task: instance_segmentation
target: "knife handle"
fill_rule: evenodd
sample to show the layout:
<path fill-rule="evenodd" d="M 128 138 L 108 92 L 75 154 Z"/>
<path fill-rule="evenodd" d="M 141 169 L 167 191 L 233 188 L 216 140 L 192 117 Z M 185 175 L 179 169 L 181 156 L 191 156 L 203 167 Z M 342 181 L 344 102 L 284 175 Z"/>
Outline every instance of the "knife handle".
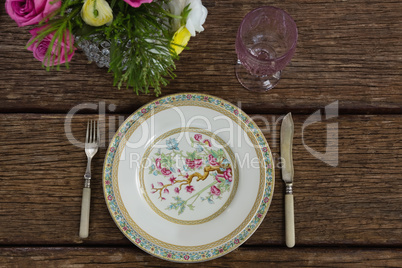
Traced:
<path fill-rule="evenodd" d="M 84 187 L 83 190 L 82 198 L 81 213 L 80 225 L 79 236 L 81 238 L 87 238 L 89 234 L 89 222 L 90 210 L 90 206 L 91 188 Z"/>
<path fill-rule="evenodd" d="M 293 194 L 289 193 L 285 195 L 285 223 L 286 239 L 286 243 L 287 247 L 291 248 L 294 247 L 295 243 L 295 237 L 294 216 L 294 201 Z"/>

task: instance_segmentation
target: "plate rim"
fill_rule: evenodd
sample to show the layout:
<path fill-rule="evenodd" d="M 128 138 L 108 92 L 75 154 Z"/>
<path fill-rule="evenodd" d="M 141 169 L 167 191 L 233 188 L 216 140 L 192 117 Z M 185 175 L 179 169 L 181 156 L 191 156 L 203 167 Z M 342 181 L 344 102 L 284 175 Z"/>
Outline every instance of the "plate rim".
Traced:
<path fill-rule="evenodd" d="M 184 92 L 180 93 L 171 94 L 158 98 L 143 105 L 128 116 L 124 122 L 119 127 L 112 138 L 106 151 L 102 173 L 102 184 L 105 201 L 110 215 L 121 232 L 134 244 L 142 250 L 156 257 L 173 262 L 190 263 L 201 262 L 211 260 L 222 256 L 232 251 L 248 240 L 259 227 L 269 210 L 274 192 L 275 178 L 274 162 L 269 145 L 257 124 L 242 110 L 235 105 L 221 98 L 207 94 L 199 93 Z M 178 256 L 164 252 L 160 252 L 156 247 L 164 248 L 158 245 L 151 246 L 142 244 L 132 238 L 125 228 L 121 226 L 111 207 L 108 192 L 108 185 L 106 182 L 107 168 L 111 169 L 112 165 L 108 165 L 108 160 L 111 153 L 113 155 L 112 160 L 114 160 L 115 154 L 120 143 L 125 134 L 119 135 L 124 128 L 127 130 L 144 114 L 153 109 L 158 105 L 162 106 L 166 104 L 174 103 L 177 101 L 183 102 L 188 101 L 202 101 L 214 104 L 225 110 L 229 108 L 232 113 L 247 125 L 247 130 L 251 131 L 253 135 L 259 143 L 257 148 L 261 151 L 263 159 L 265 163 L 265 185 L 263 185 L 263 194 L 256 211 L 244 228 L 234 235 L 234 240 L 229 247 L 225 247 L 228 242 L 222 243 L 226 245 L 218 250 L 216 246 L 208 250 L 216 249 L 210 256 L 195 255 L 201 251 L 189 252 L 182 252 L 176 251 Z M 115 150 L 112 145 L 118 141 Z M 127 221 L 120 211 L 120 217 Z M 246 229 L 244 237 L 240 235 Z M 131 120 L 131 124 L 128 128 L 126 126 Z M 141 234 L 134 230 L 139 236 L 143 238 Z M 140 115 L 134 119 L 136 113 Z M 152 240 L 146 242 L 153 244 Z M 164 249 L 170 252 L 170 249 Z M 236 238 L 238 235 L 240 239 Z"/>

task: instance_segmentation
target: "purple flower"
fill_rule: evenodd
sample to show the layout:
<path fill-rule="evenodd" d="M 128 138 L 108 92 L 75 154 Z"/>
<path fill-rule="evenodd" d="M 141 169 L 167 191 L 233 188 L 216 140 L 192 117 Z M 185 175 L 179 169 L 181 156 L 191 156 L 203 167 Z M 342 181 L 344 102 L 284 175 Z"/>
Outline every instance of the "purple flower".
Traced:
<path fill-rule="evenodd" d="M 138 8 L 141 4 L 146 3 L 150 3 L 154 0 L 123 0 L 131 6 L 135 8 Z"/>
<path fill-rule="evenodd" d="M 72 58 L 76 49 L 73 44 L 74 44 L 74 38 L 72 34 L 67 30 L 63 35 L 62 40 L 56 40 L 53 45 L 52 51 L 50 57 L 46 55 L 46 54 L 54 36 L 54 33 L 51 33 L 45 37 L 40 42 L 36 41 L 30 45 L 27 49 L 30 51 L 32 51 L 35 58 L 40 61 L 46 66 L 52 66 L 60 64 L 71 61 Z M 42 29 L 47 26 L 44 26 L 30 30 L 32 37 L 28 43 L 40 33 Z"/>
<path fill-rule="evenodd" d="M 61 1 L 47 0 L 6 0 L 5 5 L 6 10 L 9 15 L 20 27 L 30 25 L 34 25 L 38 24 L 47 16 L 61 7 Z"/>

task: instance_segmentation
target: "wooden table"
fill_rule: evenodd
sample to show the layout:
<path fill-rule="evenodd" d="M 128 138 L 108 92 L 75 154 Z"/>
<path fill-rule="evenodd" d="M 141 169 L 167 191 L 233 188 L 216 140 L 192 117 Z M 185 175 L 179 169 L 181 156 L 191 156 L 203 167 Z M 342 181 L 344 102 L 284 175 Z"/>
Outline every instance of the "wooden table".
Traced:
<path fill-rule="evenodd" d="M 274 198 L 266 218 L 253 236 L 234 252 L 204 264 L 212 266 L 272 265 L 276 267 L 327 266 L 355 267 L 380 266 L 402 266 L 402 134 L 402 3 L 398 0 L 375 1 L 367 0 L 333 1 L 268 1 L 204 0 L 209 12 L 204 32 L 190 41 L 190 50 L 183 52 L 177 64 L 177 78 L 163 89 L 163 95 L 186 91 L 212 94 L 239 105 L 263 127 L 266 120 L 272 128 L 263 130 L 276 160 L 279 156 L 278 132 L 282 115 L 293 112 L 295 124 L 295 138 L 294 143 L 296 248 L 286 249 L 284 231 L 284 185 L 277 167 Z M 0 267 L 18 267 L 145 266 L 177 266 L 145 253 L 131 243 L 118 229 L 109 214 L 103 197 L 101 177 L 106 144 L 111 138 L 120 120 L 156 97 L 152 95 L 137 96 L 128 90 L 113 88 L 110 74 L 87 61 L 82 52 L 77 52 L 69 70 L 46 72 L 24 47 L 29 38 L 28 28 L 18 28 L 6 13 L 3 4 L 0 9 L 0 156 Z M 264 94 L 251 93 L 242 88 L 235 77 L 233 68 L 236 58 L 234 45 L 237 28 L 245 14 L 255 8 L 267 4 L 277 6 L 289 12 L 298 24 L 299 36 L 297 51 L 276 89 Z M 78 238 L 82 186 L 86 160 L 84 152 L 69 142 L 64 129 L 66 115 L 74 106 L 89 102 L 105 109 L 109 135 L 93 162 L 92 202 L 89 239 Z M 73 116 L 72 135 L 83 142 L 87 119 L 97 119 L 100 109 L 85 109 Z M 338 162 L 332 166 L 316 158 L 307 148 L 324 154 L 328 141 L 338 142 Z M 339 115 L 327 120 L 323 109 L 338 100 Z M 317 110 L 323 111 L 322 120 L 303 129 L 306 119 Z M 338 130 L 338 140 L 334 135 L 327 137 L 327 126 Z"/>

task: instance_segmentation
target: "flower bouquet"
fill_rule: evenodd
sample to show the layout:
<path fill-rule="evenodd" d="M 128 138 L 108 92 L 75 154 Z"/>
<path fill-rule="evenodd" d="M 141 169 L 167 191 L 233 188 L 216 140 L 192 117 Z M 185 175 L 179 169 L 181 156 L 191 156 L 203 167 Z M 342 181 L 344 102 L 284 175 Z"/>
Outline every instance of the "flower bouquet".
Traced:
<path fill-rule="evenodd" d="M 201 0 L 6 0 L 5 4 L 7 13 L 20 26 L 37 25 L 29 32 L 33 35 L 26 46 L 47 70 L 55 67 L 59 69 L 61 64 L 65 64 L 67 69 L 77 47 L 81 47 L 90 60 L 96 61 L 98 65 L 108 67 L 114 78 L 114 85 L 119 88 L 124 84 L 138 93 L 149 93 L 152 88 L 157 96 L 161 93 L 161 86 L 167 85 L 169 78 L 174 78 L 175 61 L 186 46 L 191 37 L 204 30 L 203 25 L 207 15 L 207 9 L 202 5 Z"/>

